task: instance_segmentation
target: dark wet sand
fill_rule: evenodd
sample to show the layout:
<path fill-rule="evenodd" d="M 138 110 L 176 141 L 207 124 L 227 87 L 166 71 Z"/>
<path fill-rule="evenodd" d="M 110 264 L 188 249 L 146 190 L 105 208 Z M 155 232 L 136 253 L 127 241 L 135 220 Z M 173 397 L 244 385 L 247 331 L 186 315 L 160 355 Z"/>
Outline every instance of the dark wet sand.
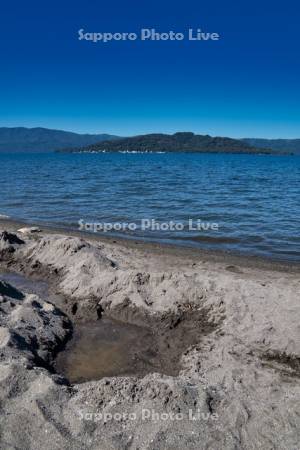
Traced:
<path fill-rule="evenodd" d="M 233 266 L 239 268 L 248 268 L 279 271 L 293 273 L 300 273 L 300 263 L 276 260 L 254 256 L 237 254 L 230 252 L 200 249 L 187 246 L 153 242 L 146 242 L 140 239 L 114 237 L 103 233 L 89 233 L 66 228 L 45 226 L 34 222 L 30 223 L 0 218 L 0 227 L 9 231 L 16 232 L 19 228 L 33 226 L 40 227 L 44 234 L 46 233 L 53 234 L 58 233 L 70 236 L 81 237 L 95 242 L 112 244 L 117 247 L 141 250 L 147 254 L 162 256 L 167 260 L 169 256 L 173 259 L 178 257 L 178 262 L 181 264 L 185 262 L 189 262 L 189 264 L 196 264 L 199 262 L 210 262 L 224 264 L 228 264 L 229 270 Z"/>

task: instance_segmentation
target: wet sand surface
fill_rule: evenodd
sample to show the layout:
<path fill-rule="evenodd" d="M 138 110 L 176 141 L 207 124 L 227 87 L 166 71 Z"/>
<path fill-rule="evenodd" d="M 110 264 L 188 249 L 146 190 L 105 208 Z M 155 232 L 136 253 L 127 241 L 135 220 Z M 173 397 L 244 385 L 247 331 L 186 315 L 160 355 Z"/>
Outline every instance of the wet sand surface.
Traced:
<path fill-rule="evenodd" d="M 97 243 L 114 247 L 117 251 L 126 249 L 130 252 L 143 252 L 143 255 L 155 256 L 163 262 L 164 268 L 168 267 L 169 269 L 173 266 L 182 266 L 189 262 L 192 264 L 203 263 L 212 263 L 232 265 L 248 269 L 273 270 L 294 273 L 300 273 L 300 260 L 291 262 L 259 257 L 254 255 L 242 255 L 238 253 L 222 251 L 192 248 L 187 245 L 173 245 L 165 243 L 149 242 L 138 239 L 112 236 L 104 233 L 90 233 L 62 227 L 48 226 L 34 222 L 30 223 L 16 220 L 0 218 L 0 228 L 6 229 L 15 232 L 21 227 L 35 226 L 40 227 L 43 233 L 52 234 L 60 233 L 69 236 L 82 238 Z"/>

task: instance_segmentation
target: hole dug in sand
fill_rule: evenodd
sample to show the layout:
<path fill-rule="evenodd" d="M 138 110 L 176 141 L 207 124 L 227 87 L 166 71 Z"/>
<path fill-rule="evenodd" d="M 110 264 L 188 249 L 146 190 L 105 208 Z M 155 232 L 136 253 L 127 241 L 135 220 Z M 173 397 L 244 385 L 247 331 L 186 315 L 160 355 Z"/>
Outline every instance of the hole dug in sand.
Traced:
<path fill-rule="evenodd" d="M 32 281 L 20 275 L 9 273 L 1 273 L 2 279 L 11 283 L 22 291 L 36 294 L 53 303 L 64 312 L 72 323 L 73 335 L 64 348 L 56 357 L 53 368 L 58 374 L 62 374 L 71 383 L 77 383 L 115 376 L 133 376 L 142 377 L 149 373 L 156 372 L 173 376 L 177 376 L 181 368 L 181 358 L 188 348 L 200 344 L 203 337 L 213 331 L 217 325 L 209 320 L 210 312 L 204 308 L 199 309 L 190 304 L 177 305 L 178 309 L 176 313 L 168 311 L 161 313 L 149 314 L 143 309 L 132 305 L 128 299 L 122 304 L 105 312 L 100 305 L 91 309 L 82 308 L 83 303 L 79 301 L 71 303 L 59 296 L 50 294 L 48 283 Z"/>
<path fill-rule="evenodd" d="M 214 327 L 208 323 L 205 311 L 188 311 L 177 314 L 167 313 L 149 317 L 142 317 L 141 312 L 136 309 L 130 313 L 127 309 L 125 318 L 121 311 L 114 311 L 114 318 L 108 317 L 104 313 L 100 320 L 83 323 L 74 324 L 74 334 L 64 350 L 58 355 L 55 365 L 55 370 L 66 377 L 71 383 L 79 383 L 99 379 L 104 377 L 121 376 L 135 376 L 142 377 L 149 373 L 157 372 L 168 375 L 177 376 L 180 370 L 180 360 L 183 353 L 190 347 L 199 343 L 202 336 L 212 331 Z M 133 322 L 133 316 L 136 325 L 128 322 Z"/>

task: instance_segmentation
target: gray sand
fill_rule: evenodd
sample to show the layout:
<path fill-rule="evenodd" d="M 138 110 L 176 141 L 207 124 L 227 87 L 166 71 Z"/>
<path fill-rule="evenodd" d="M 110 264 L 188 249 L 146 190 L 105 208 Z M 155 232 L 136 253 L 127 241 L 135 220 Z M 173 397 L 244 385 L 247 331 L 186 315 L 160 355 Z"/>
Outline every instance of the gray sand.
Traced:
<path fill-rule="evenodd" d="M 0 234 L 0 259 L 2 268 L 18 272 L 34 279 L 47 281 L 53 293 L 59 294 L 61 301 L 50 303 L 44 299 L 23 293 L 6 284 L 0 284 L 0 342 L 1 350 L 0 373 L 1 410 L 0 427 L 0 448 L 11 449 L 191 449 L 298 449 L 300 440 L 300 295 L 299 267 L 251 260 L 249 264 L 243 258 L 220 256 L 165 247 L 59 234 L 49 231 L 31 234 L 14 233 L 18 224 L 6 224 L 5 228 L 12 232 Z M 178 374 L 171 376 L 154 373 L 141 377 L 113 377 L 71 385 L 63 377 L 53 373 L 54 357 L 69 339 L 73 325 L 98 320 L 102 314 L 134 325 L 147 326 L 157 335 L 164 354 L 174 356 L 176 346 L 179 360 Z M 180 342 L 186 344 L 178 348 Z"/>

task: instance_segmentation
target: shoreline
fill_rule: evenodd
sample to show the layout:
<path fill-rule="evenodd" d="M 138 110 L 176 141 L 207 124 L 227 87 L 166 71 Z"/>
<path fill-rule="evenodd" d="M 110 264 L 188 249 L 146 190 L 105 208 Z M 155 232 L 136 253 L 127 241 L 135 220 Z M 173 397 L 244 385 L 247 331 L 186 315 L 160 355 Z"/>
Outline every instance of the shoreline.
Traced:
<path fill-rule="evenodd" d="M 230 450 L 237 446 L 237 436 L 244 436 L 238 447 L 244 450 L 271 447 L 275 449 L 296 448 L 300 438 L 298 426 L 300 389 L 299 318 L 299 267 L 212 253 L 166 245 L 145 243 L 65 231 L 44 227 L 41 232 L 23 233 L 16 231 L 28 222 L 0 221 L 0 268 L 19 275 L 0 280 L 0 343 L 1 349 L 0 374 L 0 393 L 2 400 L 2 426 L 19 446 L 14 418 L 24 425 L 20 433 L 20 440 L 26 438 L 31 444 L 43 441 L 45 436 L 40 430 L 48 429 L 48 440 L 59 442 L 59 448 L 99 448 L 99 439 L 104 450 L 129 447 L 134 442 L 133 448 L 153 448 L 152 441 L 158 450 L 166 449 L 166 441 L 160 437 L 167 434 L 173 440 L 167 448 L 197 450 L 201 441 L 205 447 Z M 141 420 L 145 408 L 164 416 L 165 420 Z M 118 345 L 113 334 L 117 320 L 123 330 Z M 121 365 L 111 373 L 112 349 Z M 189 411 L 201 414 L 208 420 L 191 421 Z M 124 345 L 130 345 L 129 360 L 123 361 Z M 170 415 L 177 411 L 183 413 L 180 422 L 173 420 Z M 125 420 L 102 420 L 108 413 L 112 418 L 117 414 Z M 132 325 L 140 327 L 142 334 L 132 335 Z M 122 371 L 127 363 L 134 373 L 125 375 Z M 61 367 L 57 366 L 58 354 L 65 359 Z M 75 339 L 77 330 L 84 330 L 80 340 Z M 67 362 L 79 352 L 75 365 Z M 81 365 L 87 372 L 79 374 L 76 369 Z M 5 435 L 0 441 L 3 446 L 8 439 Z M 105 347 L 108 340 L 114 346 Z M 93 363 L 100 361 L 99 367 Z"/>
<path fill-rule="evenodd" d="M 61 234 L 66 236 L 79 237 L 95 242 L 112 244 L 118 247 L 123 247 L 128 249 L 145 251 L 160 256 L 177 258 L 183 262 L 192 262 L 196 263 L 202 261 L 210 263 L 229 264 L 235 265 L 246 268 L 251 268 L 265 270 L 271 270 L 283 272 L 288 271 L 294 273 L 300 273 L 300 262 L 276 259 L 254 255 L 247 255 L 236 252 L 221 250 L 213 250 L 190 246 L 188 244 L 170 243 L 146 240 L 145 238 L 136 236 L 121 236 L 109 235 L 102 233 L 95 233 L 75 230 L 71 228 L 47 225 L 37 222 L 33 222 L 0 217 L 0 228 L 15 232 L 22 227 L 39 227 L 43 233 L 56 234 Z"/>

